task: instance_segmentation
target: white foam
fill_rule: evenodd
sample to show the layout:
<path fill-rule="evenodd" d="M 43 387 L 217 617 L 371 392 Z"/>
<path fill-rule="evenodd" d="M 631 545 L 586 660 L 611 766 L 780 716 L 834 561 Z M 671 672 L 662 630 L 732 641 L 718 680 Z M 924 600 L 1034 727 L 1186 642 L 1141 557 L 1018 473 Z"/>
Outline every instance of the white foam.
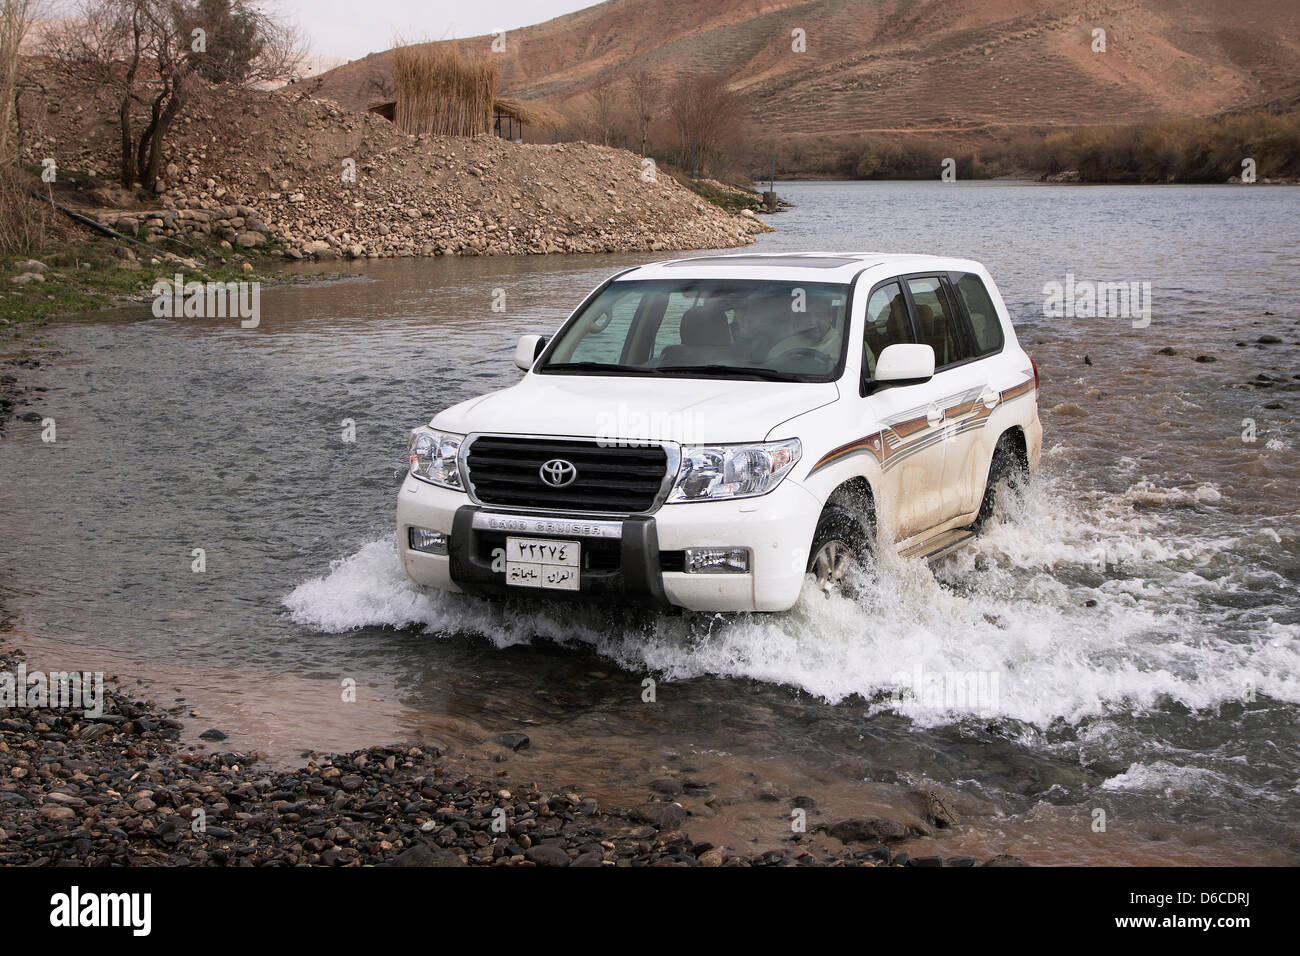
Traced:
<path fill-rule="evenodd" d="M 284 600 L 295 622 L 328 633 L 375 625 L 422 628 L 430 634 L 480 634 L 498 647 L 540 640 L 584 644 L 626 668 L 671 680 L 712 674 L 789 685 L 833 703 L 859 694 L 879 709 L 894 709 L 927 726 L 975 716 L 1012 718 L 1037 727 L 1153 708 L 1167 698 L 1199 711 L 1252 693 L 1300 703 L 1300 628 L 1213 602 L 1216 596 L 1285 587 L 1276 575 L 1250 564 L 1239 552 L 1273 545 L 1278 533 L 1269 528 L 1237 536 L 1180 538 L 1163 528 L 1151 506 L 1182 508 L 1220 494 L 1209 485 L 1182 492 L 1139 482 L 1119 496 L 1085 498 L 1059 491 L 1042 479 L 1024 499 L 1004 502 L 1010 513 L 933 572 L 924 562 L 882 558 L 855 600 L 825 596 L 810 587 L 792 611 L 777 615 L 656 615 L 599 607 L 483 600 L 421 591 L 404 578 L 391 539 L 372 543 L 296 589 Z M 935 692 L 944 679 L 971 687 L 985 678 L 979 699 Z"/>
<path fill-rule="evenodd" d="M 1169 795 L 1195 793 L 1199 792 L 1217 794 L 1234 789 L 1231 781 L 1209 769 L 1176 765 L 1166 761 L 1157 760 L 1147 764 L 1135 763 L 1124 772 L 1102 782 L 1102 789 L 1114 791 L 1158 792 Z"/>

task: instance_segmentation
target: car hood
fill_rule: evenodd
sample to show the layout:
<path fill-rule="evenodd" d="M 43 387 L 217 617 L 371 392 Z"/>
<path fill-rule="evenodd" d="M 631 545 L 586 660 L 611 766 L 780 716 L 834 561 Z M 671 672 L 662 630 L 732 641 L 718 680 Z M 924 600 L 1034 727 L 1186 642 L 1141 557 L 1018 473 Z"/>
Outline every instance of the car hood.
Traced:
<path fill-rule="evenodd" d="M 761 441 L 780 423 L 837 400 L 839 388 L 833 383 L 820 384 L 664 377 L 560 375 L 527 374 L 520 384 L 460 403 L 437 414 L 431 423 L 434 428 L 462 434 L 480 432 L 592 438 L 611 441 L 670 441 L 689 444 Z"/>

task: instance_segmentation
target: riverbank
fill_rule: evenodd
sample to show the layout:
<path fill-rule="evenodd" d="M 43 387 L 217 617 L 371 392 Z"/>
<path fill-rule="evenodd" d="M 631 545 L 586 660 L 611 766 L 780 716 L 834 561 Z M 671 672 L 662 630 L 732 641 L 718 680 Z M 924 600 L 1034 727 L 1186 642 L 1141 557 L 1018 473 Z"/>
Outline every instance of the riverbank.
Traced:
<path fill-rule="evenodd" d="M 120 142 L 106 116 L 116 115 L 106 90 L 61 76 L 36 59 L 24 59 L 23 162 L 34 171 L 53 160 L 59 201 L 112 228 L 147 242 L 207 240 L 228 250 L 261 251 L 294 259 L 504 255 L 673 250 L 742 246 L 767 229 L 752 213 L 730 212 L 707 200 L 629 151 L 577 142 L 531 145 L 490 137 L 409 136 L 388 119 L 294 91 L 199 90 L 182 110 L 168 139 L 161 178 L 153 189 L 123 189 L 114 179 Z"/>
<path fill-rule="evenodd" d="M 219 254 L 210 248 L 188 250 L 185 256 L 162 249 L 138 248 L 106 238 L 75 238 L 26 254 L 0 256 L 0 346 L 18 341 L 48 319 L 151 298 L 154 283 L 161 279 L 172 280 L 177 272 L 184 274 L 187 281 L 214 282 L 282 280 L 269 258 Z"/>
<path fill-rule="evenodd" d="M 815 144 L 778 141 L 755 149 L 750 175 L 766 176 L 771 162 L 783 178 L 876 181 L 937 180 L 943 174 L 960 181 L 1010 179 L 1063 183 L 1169 185 L 1258 183 L 1268 185 L 1300 184 L 1300 114 L 1292 105 L 1278 112 L 1260 111 L 1201 117 L 1168 118 L 1137 124 L 1061 127 L 1055 123 L 1045 127 L 976 133 L 971 130 L 892 131 L 888 134 L 820 136 Z"/>
<path fill-rule="evenodd" d="M 909 857 L 890 845 L 955 821 L 937 797 L 928 804 L 929 823 L 909 824 L 877 817 L 808 824 L 805 832 L 793 832 L 783 846 L 752 855 L 732 853 L 690 837 L 691 813 L 675 796 L 684 792 L 708 804 L 707 782 L 660 780 L 645 803 L 630 807 L 603 807 L 580 787 L 520 779 L 507 765 L 512 755 L 529 744 L 526 734 L 503 734 L 496 742 L 501 770 L 492 778 L 472 775 L 436 746 L 378 745 L 346 754 L 304 753 L 304 764 L 290 768 L 268 766 L 265 754 L 221 752 L 224 733 L 214 727 L 202 732 L 214 749 L 180 744 L 188 706 L 181 700 L 166 708 L 145 698 L 142 685 L 108 677 L 99 715 L 38 705 L 0 708 L 0 865 L 427 866 L 972 866 L 970 857 Z M 0 673 L 35 681 L 47 674 L 15 647 L 0 647 Z M 795 810 L 816 818 L 808 798 L 794 798 Z M 985 865 L 1021 865 L 1014 857 L 985 860 Z"/>

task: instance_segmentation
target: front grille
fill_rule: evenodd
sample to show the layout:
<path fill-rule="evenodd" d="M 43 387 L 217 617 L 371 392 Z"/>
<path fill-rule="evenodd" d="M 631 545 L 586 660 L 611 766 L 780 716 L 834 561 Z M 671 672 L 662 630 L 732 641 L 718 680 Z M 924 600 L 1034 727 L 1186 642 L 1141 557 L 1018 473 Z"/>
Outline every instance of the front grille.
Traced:
<path fill-rule="evenodd" d="M 485 436 L 473 439 L 466 458 L 469 483 L 476 498 L 482 503 L 514 507 L 622 513 L 635 513 L 652 510 L 666 477 L 669 457 L 662 446 L 634 447 L 603 446 L 593 441 Z M 575 466 L 578 477 L 566 487 L 556 488 L 543 482 L 539 474 L 542 464 L 559 458 Z"/>

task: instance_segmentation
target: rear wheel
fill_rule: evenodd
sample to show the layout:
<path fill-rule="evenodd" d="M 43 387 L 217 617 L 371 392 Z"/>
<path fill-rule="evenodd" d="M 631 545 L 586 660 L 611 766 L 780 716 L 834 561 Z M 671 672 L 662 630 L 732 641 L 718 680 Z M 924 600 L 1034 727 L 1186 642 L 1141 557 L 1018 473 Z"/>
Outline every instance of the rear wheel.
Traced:
<path fill-rule="evenodd" d="M 806 570 L 816 578 L 818 587 L 828 595 L 833 592 L 850 594 L 853 570 L 860 568 L 870 553 L 869 535 L 861 520 L 854 512 L 841 507 L 828 505 L 821 514 L 813 538 Z"/>
<path fill-rule="evenodd" d="M 1017 442 L 1010 435 L 1003 435 L 995 448 L 990 465 L 984 496 L 973 527 L 980 532 L 994 516 L 998 490 L 1005 487 L 1014 492 L 1021 490 L 1029 481 L 1028 463 Z"/>

